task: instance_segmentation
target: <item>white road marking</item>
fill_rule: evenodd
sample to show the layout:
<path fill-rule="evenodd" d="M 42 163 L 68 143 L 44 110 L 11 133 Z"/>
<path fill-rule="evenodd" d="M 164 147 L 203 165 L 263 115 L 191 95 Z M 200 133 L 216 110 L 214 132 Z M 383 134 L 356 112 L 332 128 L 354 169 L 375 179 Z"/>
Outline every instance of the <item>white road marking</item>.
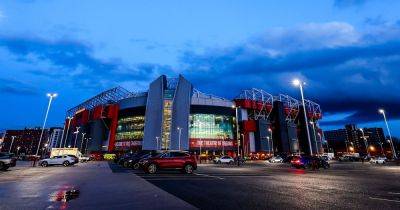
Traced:
<path fill-rule="evenodd" d="M 388 192 L 388 194 L 400 195 L 400 192 Z"/>
<path fill-rule="evenodd" d="M 200 176 L 210 177 L 222 180 L 224 180 L 224 178 L 216 176 L 209 175 L 205 174 L 193 173 L 194 174 Z"/>
<path fill-rule="evenodd" d="M 395 200 L 382 198 L 372 197 L 368 197 L 371 199 L 375 200 L 388 201 L 393 202 L 400 203 L 400 200 Z"/>

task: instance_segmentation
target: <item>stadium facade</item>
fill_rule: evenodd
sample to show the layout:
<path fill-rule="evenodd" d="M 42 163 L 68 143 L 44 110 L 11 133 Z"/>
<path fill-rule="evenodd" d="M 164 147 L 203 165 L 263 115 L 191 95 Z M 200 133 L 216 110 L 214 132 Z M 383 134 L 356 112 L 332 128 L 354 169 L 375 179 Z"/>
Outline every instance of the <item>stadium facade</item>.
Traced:
<path fill-rule="evenodd" d="M 317 121 L 322 117 L 320 106 L 312 101 L 306 100 L 306 113 L 309 123 L 311 146 L 309 146 L 303 109 L 299 100 L 286 95 L 274 96 L 260 89 L 243 90 L 237 97 L 232 100 L 203 93 L 194 88 L 192 84 L 181 75 L 177 78 L 168 78 L 163 74 L 150 84 L 147 92 L 132 93 L 120 87 L 105 91 L 67 111 L 67 117 L 65 124 L 64 141 L 60 145 L 78 147 L 83 151 L 110 151 L 167 150 L 186 150 L 196 153 L 219 154 L 223 153 L 235 156 L 237 151 L 246 156 L 254 154 L 289 153 L 310 153 L 310 147 L 314 154 L 323 152 L 322 145 L 322 133 Z"/>

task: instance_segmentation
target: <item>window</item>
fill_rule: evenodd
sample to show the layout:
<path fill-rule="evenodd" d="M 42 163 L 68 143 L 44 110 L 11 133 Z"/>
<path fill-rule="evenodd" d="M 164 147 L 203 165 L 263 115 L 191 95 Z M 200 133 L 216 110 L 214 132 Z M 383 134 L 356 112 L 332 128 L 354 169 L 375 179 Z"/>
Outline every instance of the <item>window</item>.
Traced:
<path fill-rule="evenodd" d="M 189 128 L 190 134 L 190 138 L 203 139 L 234 139 L 234 118 L 231 116 L 220 115 L 208 114 L 191 114 L 190 117 Z"/>
<path fill-rule="evenodd" d="M 144 135 L 144 127 L 145 117 L 143 116 L 129 116 L 131 117 L 126 117 L 118 119 L 118 125 L 116 135 L 116 141 L 127 141 L 138 140 L 142 140 Z"/>

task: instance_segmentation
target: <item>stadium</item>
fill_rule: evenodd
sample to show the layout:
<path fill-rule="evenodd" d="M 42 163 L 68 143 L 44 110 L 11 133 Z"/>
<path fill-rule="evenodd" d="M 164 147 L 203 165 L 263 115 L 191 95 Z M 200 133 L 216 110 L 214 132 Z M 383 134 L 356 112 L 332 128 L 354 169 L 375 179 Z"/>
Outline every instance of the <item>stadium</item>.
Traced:
<path fill-rule="evenodd" d="M 164 74 L 151 82 L 147 92 L 131 92 L 121 87 L 117 87 L 103 92 L 68 110 L 64 128 L 63 139 L 60 143 L 60 147 L 78 147 L 82 152 L 105 151 L 111 152 L 149 150 L 185 150 L 196 154 L 213 155 L 227 154 L 233 156 L 239 152 L 242 156 L 277 154 L 291 154 L 295 153 L 316 154 L 323 152 L 322 141 L 322 133 L 318 123 L 322 116 L 320 106 L 316 103 L 306 99 L 304 110 L 301 101 L 284 94 L 274 96 L 263 90 L 255 88 L 241 91 L 234 99 L 227 99 L 200 92 L 187 80 L 181 75 L 177 78 L 167 78 Z"/>

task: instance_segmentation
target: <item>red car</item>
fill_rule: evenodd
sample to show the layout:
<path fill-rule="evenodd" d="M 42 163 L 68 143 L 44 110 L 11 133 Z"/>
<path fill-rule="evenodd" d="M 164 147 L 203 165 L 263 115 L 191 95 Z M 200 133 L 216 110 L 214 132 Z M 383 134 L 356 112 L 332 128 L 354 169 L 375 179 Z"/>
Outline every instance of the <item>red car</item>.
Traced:
<path fill-rule="evenodd" d="M 100 161 L 104 160 L 103 155 L 103 153 L 99 152 L 91 152 L 89 158 L 91 160 L 96 161 Z"/>
<path fill-rule="evenodd" d="M 197 169 L 197 165 L 196 158 L 192 155 L 186 152 L 178 151 L 169 151 L 158 155 L 157 156 L 144 159 L 142 159 L 139 163 L 143 168 L 146 173 L 154 174 L 155 173 L 159 170 L 168 169 L 177 169 L 182 171 L 183 172 L 188 174 L 193 173 L 193 171 Z"/>

